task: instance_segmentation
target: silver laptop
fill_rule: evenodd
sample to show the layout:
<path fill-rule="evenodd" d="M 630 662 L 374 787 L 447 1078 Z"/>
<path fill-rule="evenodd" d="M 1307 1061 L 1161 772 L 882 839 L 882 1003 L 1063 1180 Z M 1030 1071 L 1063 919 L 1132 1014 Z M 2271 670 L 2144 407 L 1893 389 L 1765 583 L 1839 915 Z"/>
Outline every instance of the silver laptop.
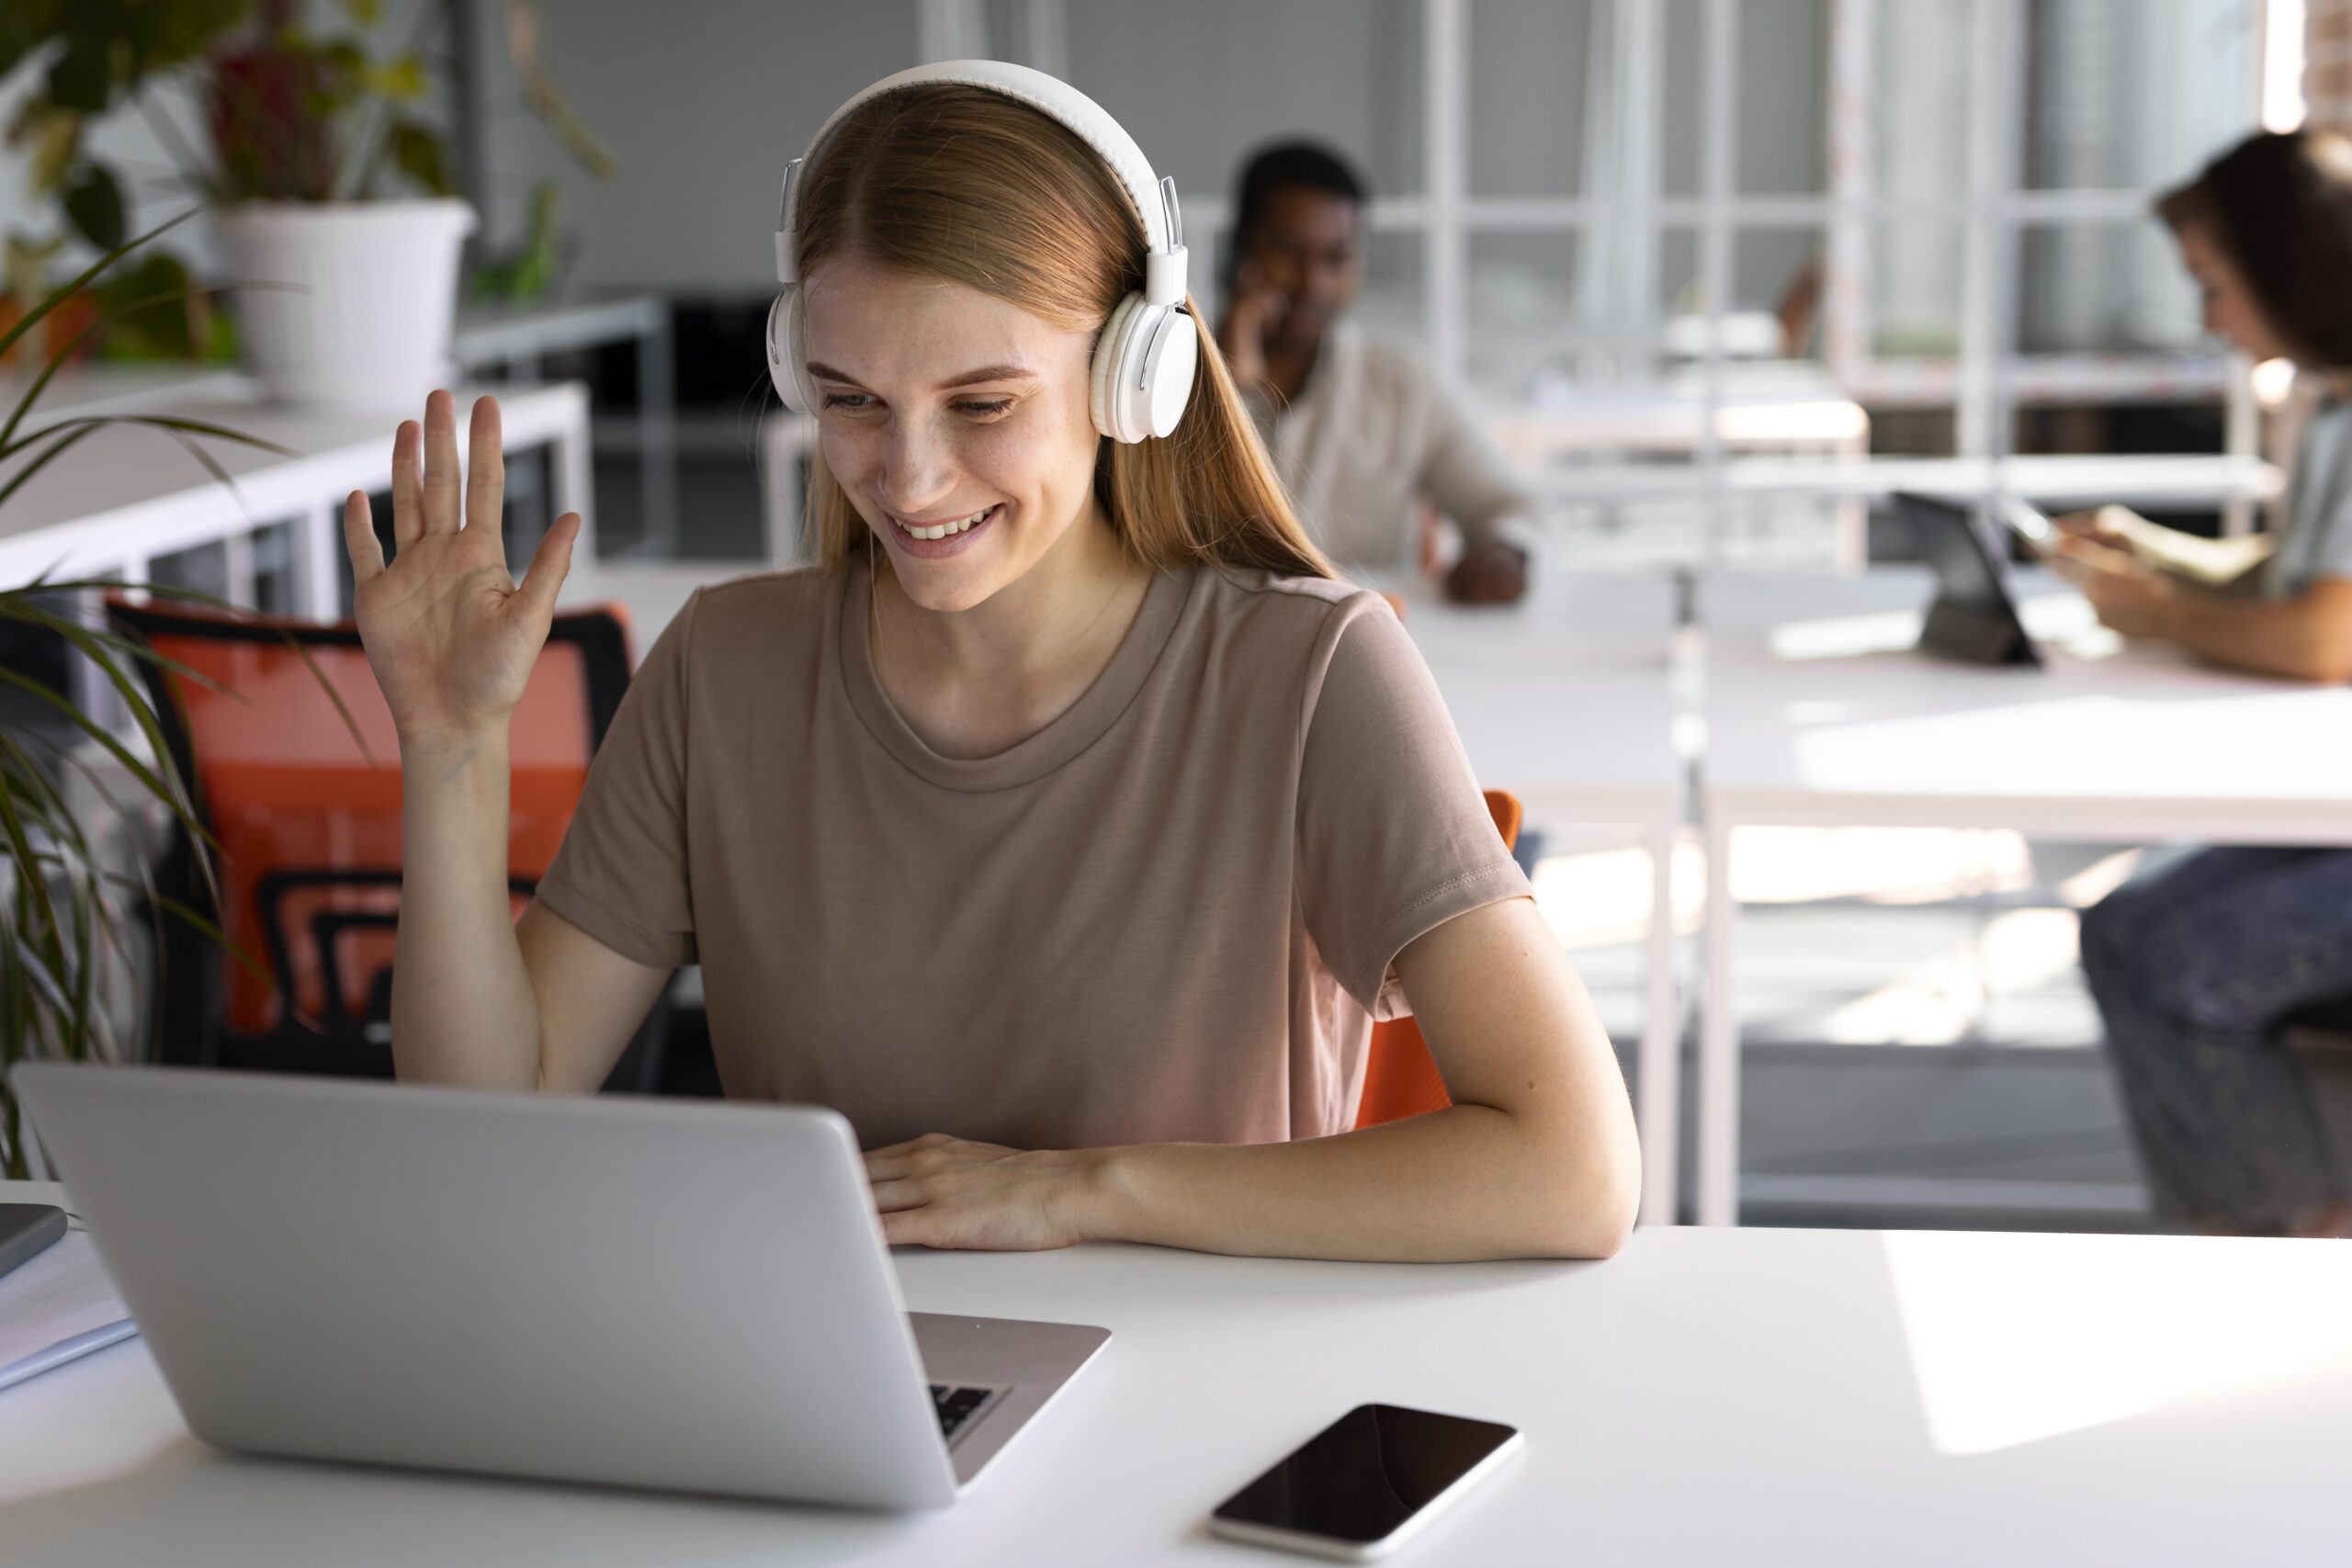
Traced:
<path fill-rule="evenodd" d="M 1099 1327 L 905 1313 L 849 1124 L 826 1109 L 527 1095 L 228 1073 L 40 1063 L 19 1066 L 14 1081 L 193 1433 L 220 1448 L 254 1453 L 881 1507 L 944 1506 L 997 1456 L 1109 1338 Z"/>

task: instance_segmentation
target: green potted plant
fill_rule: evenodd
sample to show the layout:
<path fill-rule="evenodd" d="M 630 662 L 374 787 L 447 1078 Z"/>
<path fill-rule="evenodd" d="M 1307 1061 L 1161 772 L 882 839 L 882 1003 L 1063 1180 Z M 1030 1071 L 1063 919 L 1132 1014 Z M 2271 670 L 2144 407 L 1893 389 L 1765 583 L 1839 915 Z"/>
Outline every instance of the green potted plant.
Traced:
<path fill-rule="evenodd" d="M 31 147 L 35 189 L 56 194 L 74 231 L 102 251 L 121 243 L 127 207 L 119 176 L 84 146 L 83 128 L 119 105 L 135 106 L 178 164 L 184 185 L 216 206 L 215 227 L 231 276 L 246 365 L 269 394 L 284 401 L 368 409 L 407 409 L 446 378 L 461 244 L 477 220 L 454 189 L 442 138 L 426 110 L 434 85 L 424 45 L 443 7 L 423 6 L 413 35 L 393 53 L 375 52 L 367 36 L 380 24 L 379 0 L 339 0 L 344 31 L 313 30 L 296 0 L 12 0 L 0 9 L 0 74 L 43 50 L 47 68 L 8 130 L 11 141 Z M 508 0 L 507 38 L 528 106 L 583 166 L 609 178 L 613 160 L 579 122 L 538 60 L 535 0 Z M 152 85 L 180 85 L 201 128 L 185 128 Z M 174 341 L 209 341 L 202 321 Z"/>
<path fill-rule="evenodd" d="M 0 685 L 61 716 L 68 731 L 103 749 L 137 786 L 137 802 L 117 797 L 84 759 L 28 727 L 0 727 L 0 1175 L 17 1179 L 28 1174 L 28 1145 L 7 1073 L 28 1057 L 105 1058 L 127 1055 L 100 1003 L 99 987 L 109 955 L 123 956 L 127 909 L 190 921 L 219 942 L 220 929 L 206 914 L 159 894 L 134 858 L 130 871 L 118 870 L 92 835 L 64 781 L 78 773 L 119 818 L 147 803 L 166 808 L 201 842 L 209 842 L 139 676 L 139 664 L 157 658 L 143 646 L 86 624 L 69 610 L 67 596 L 102 589 L 102 582 L 40 581 L 0 586 L 0 623 L 52 633 L 99 670 L 138 736 L 134 742 L 22 671 L 0 663 Z M 154 428 L 182 442 L 217 478 L 227 476 L 198 443 L 201 438 L 270 445 L 220 426 L 163 414 L 83 415 L 40 424 L 30 423 L 50 379 L 100 324 L 94 319 L 55 349 L 0 425 L 0 513 L 28 477 L 91 436 L 114 427 Z M 50 293 L 0 334 L 0 355 L 89 289 L 161 229 L 116 247 L 77 277 Z M 141 299 L 133 306 L 171 302 Z"/>

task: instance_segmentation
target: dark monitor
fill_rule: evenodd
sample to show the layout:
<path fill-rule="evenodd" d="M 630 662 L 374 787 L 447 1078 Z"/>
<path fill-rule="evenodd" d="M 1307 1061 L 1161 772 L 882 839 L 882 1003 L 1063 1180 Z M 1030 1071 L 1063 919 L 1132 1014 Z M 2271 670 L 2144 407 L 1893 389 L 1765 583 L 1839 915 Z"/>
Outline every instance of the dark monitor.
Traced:
<path fill-rule="evenodd" d="M 1939 589 L 1919 638 L 1919 649 L 1938 656 L 1976 663 L 2039 665 L 2042 662 L 2023 626 L 2008 590 L 2005 570 L 1976 526 L 1973 508 L 1948 500 L 1912 493 L 1894 495 L 1899 514 L 1915 536 L 1935 574 Z"/>

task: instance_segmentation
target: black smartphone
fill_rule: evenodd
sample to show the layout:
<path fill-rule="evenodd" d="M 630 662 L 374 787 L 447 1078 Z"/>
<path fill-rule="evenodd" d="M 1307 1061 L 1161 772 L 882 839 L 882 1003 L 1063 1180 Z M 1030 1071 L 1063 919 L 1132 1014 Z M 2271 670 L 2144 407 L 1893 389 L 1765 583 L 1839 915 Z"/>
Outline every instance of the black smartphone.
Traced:
<path fill-rule="evenodd" d="M 1522 1447 L 1521 1432 L 1506 1425 L 1385 1404 L 1363 1404 L 1340 1417 L 1216 1508 L 1209 1528 L 1222 1537 L 1346 1560 L 1363 1561 L 1384 1554 L 1420 1530 L 1431 1518 Z"/>

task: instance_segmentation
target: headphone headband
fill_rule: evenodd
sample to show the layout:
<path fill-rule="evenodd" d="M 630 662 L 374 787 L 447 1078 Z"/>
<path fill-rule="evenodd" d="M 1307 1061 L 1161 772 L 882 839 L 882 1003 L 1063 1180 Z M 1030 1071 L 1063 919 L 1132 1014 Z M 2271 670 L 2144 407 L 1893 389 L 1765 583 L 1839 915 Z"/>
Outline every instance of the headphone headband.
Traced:
<path fill-rule="evenodd" d="M 782 184 L 774 255 L 781 291 L 769 309 L 765 352 L 771 378 L 786 407 L 811 413 L 821 405 L 803 363 L 797 254 L 799 177 L 843 118 L 876 96 L 913 85 L 937 83 L 976 86 L 1005 96 L 1044 113 L 1084 140 L 1118 177 L 1145 233 L 1144 288 L 1115 305 L 1096 338 L 1089 367 L 1089 413 L 1101 434 L 1125 444 L 1167 435 L 1175 430 L 1189 402 L 1197 367 L 1200 328 L 1189 312 L 1181 219 L 1173 180 L 1158 180 L 1134 140 L 1090 97 L 1053 77 L 1025 67 L 990 61 L 956 61 L 899 72 L 857 93 L 823 122 L 804 156 L 787 166 Z"/>
<path fill-rule="evenodd" d="M 908 86 L 935 83 L 978 86 L 1027 104 L 1070 130 L 1096 152 L 1116 175 L 1147 236 L 1145 301 L 1155 306 L 1173 306 L 1184 300 L 1186 256 L 1174 181 L 1158 179 L 1135 140 L 1091 97 L 1055 77 L 1025 66 L 987 60 L 960 60 L 914 67 L 881 79 L 851 97 L 822 123 L 803 156 L 787 168 L 782 183 L 775 244 L 778 282 L 788 286 L 797 282 L 797 175 L 814 160 L 836 125 L 871 98 Z"/>

